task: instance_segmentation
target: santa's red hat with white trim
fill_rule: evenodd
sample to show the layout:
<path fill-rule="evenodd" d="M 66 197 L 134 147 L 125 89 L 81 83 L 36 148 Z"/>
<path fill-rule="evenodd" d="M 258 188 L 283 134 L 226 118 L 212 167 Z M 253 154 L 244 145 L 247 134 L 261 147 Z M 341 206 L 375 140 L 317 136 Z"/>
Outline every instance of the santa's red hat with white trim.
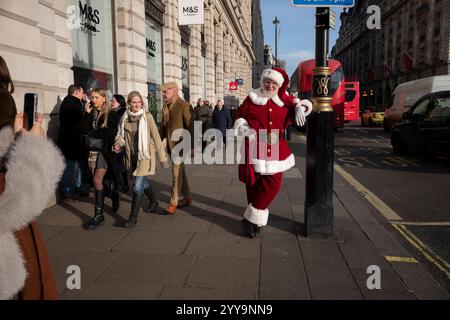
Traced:
<path fill-rule="evenodd" d="M 287 93 L 287 89 L 289 85 L 289 77 L 285 70 L 285 69 L 276 67 L 278 68 L 269 69 L 265 69 L 262 74 L 261 77 L 261 85 L 265 79 L 269 79 L 277 83 L 279 87 L 278 94 L 278 96 L 284 104 L 286 101 L 286 99 L 289 94 Z"/>

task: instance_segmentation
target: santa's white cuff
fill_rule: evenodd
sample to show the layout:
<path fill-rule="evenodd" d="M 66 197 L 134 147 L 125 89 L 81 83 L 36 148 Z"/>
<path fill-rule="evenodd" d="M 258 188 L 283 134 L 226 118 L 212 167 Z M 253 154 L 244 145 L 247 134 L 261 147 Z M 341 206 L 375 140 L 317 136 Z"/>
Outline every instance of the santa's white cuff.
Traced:
<path fill-rule="evenodd" d="M 296 112 L 298 108 L 302 108 L 305 114 L 305 118 L 306 117 L 311 113 L 313 109 L 313 105 L 311 101 L 307 99 L 301 100 L 295 97 L 294 102 L 296 105 Z"/>
<path fill-rule="evenodd" d="M 249 204 L 246 209 L 244 214 L 244 218 L 248 220 L 250 222 L 260 227 L 263 226 L 267 225 L 269 214 L 269 210 L 267 209 L 262 210 L 254 208 L 251 203 Z"/>
<path fill-rule="evenodd" d="M 250 127 L 247 121 L 243 118 L 237 118 L 234 124 L 234 136 L 239 136 L 239 130 L 246 129 L 250 129 Z"/>

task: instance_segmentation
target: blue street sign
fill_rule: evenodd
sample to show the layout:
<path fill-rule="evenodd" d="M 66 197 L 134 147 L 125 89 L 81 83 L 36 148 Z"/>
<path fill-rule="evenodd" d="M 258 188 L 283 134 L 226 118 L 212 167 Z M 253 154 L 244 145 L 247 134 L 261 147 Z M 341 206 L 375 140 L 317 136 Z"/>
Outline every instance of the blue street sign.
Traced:
<path fill-rule="evenodd" d="M 292 2 L 293 6 L 300 7 L 353 7 L 355 3 L 355 0 L 292 0 Z"/>

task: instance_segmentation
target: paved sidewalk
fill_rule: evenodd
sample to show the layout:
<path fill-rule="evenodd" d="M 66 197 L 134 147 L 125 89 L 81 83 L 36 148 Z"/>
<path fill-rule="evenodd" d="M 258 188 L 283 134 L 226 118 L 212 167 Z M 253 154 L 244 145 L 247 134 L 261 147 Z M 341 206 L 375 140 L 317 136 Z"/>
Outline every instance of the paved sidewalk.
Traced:
<path fill-rule="evenodd" d="M 269 225 L 263 229 L 261 239 L 250 239 L 245 236 L 240 223 L 246 203 L 245 187 L 237 178 L 237 167 L 228 165 L 200 166 L 188 166 L 188 175 L 193 195 L 193 204 L 169 216 L 140 212 L 137 227 L 131 230 L 122 228 L 129 214 L 131 197 L 121 194 L 121 206 L 118 215 L 112 214 L 109 199 L 106 205 L 105 225 L 94 231 L 86 231 L 80 227 L 93 215 L 93 197 L 70 203 L 61 203 L 46 210 L 39 219 L 57 279 L 62 299 L 247 299 L 450 299 L 449 295 L 419 264 L 388 262 L 384 256 L 407 257 L 411 256 L 370 212 L 367 205 L 337 172 L 334 177 L 335 236 L 327 240 L 312 240 L 303 236 L 305 180 L 305 144 L 294 134 L 292 148 L 296 156 L 297 166 L 286 173 L 282 190 L 270 208 Z M 153 183 L 162 208 L 167 207 L 171 181 L 171 170 L 159 170 Z M 68 290 L 66 286 L 67 275 L 66 270 L 69 265 L 80 265 L 82 282 L 81 290 Z M 381 290 L 368 290 L 366 283 L 369 276 L 366 271 L 371 264 L 381 268 Z"/>

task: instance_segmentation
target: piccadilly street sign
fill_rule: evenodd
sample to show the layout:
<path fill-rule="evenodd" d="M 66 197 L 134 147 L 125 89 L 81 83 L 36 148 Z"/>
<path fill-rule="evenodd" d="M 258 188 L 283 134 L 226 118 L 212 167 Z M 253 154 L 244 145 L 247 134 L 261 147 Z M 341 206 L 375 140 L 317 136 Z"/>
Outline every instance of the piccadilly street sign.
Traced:
<path fill-rule="evenodd" d="M 293 6 L 300 7 L 353 7 L 355 3 L 355 0 L 292 0 L 292 2 Z"/>

